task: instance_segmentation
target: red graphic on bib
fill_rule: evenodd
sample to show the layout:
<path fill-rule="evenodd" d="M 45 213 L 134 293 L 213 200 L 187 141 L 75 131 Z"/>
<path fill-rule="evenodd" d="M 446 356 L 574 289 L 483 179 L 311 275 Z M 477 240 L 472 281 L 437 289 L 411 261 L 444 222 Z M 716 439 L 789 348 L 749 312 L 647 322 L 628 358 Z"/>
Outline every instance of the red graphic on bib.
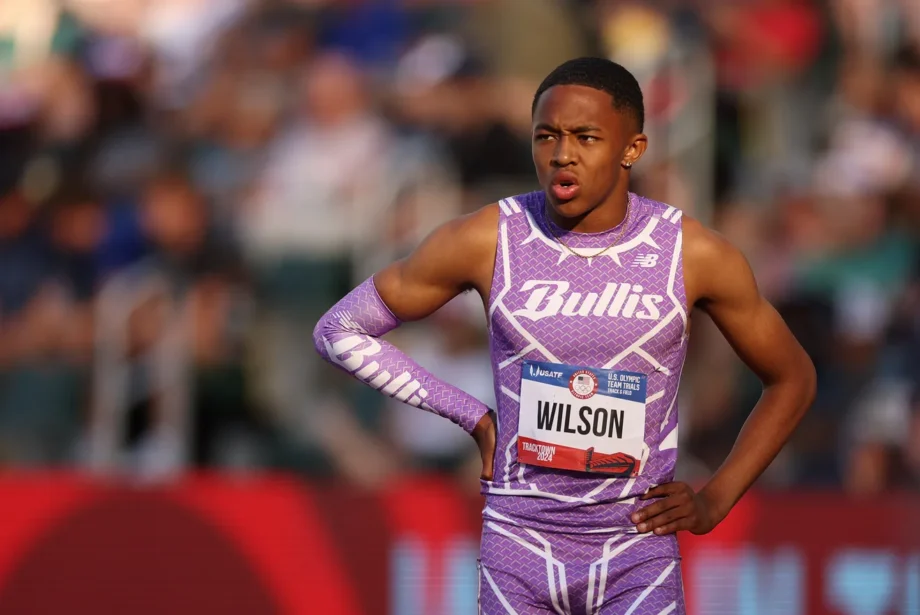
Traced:
<path fill-rule="evenodd" d="M 635 458 L 625 453 L 618 453 L 608 454 L 596 453 L 593 447 L 585 451 L 585 472 L 600 472 L 614 476 L 629 477 L 638 474 L 639 465 L 639 461 Z"/>
<path fill-rule="evenodd" d="M 640 461 L 626 453 L 597 453 L 593 447 L 585 450 L 519 436 L 518 441 L 518 458 L 521 463 L 561 469 L 603 474 L 613 477 L 624 478 L 638 476 Z"/>
<path fill-rule="evenodd" d="M 584 400 L 593 397 L 597 390 L 599 385 L 597 377 L 592 372 L 585 370 L 580 370 L 573 373 L 569 382 L 569 390 L 576 398 Z"/>

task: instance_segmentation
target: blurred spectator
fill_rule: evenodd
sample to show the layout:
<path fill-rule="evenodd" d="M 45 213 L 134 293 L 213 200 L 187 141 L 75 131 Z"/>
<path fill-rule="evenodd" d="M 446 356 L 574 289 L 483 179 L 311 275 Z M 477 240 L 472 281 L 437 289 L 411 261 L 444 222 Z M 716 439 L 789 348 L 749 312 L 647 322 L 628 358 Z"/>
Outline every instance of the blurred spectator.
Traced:
<path fill-rule="evenodd" d="M 104 206 L 96 194 L 78 186 L 62 187 L 57 198 L 49 204 L 49 227 L 48 232 L 51 245 L 52 279 L 70 317 L 64 339 L 71 355 L 82 363 L 91 359 L 94 326 L 92 313 L 93 299 L 100 286 L 102 273 L 99 260 L 101 247 L 108 230 Z"/>
<path fill-rule="evenodd" d="M 254 194 L 242 212 L 240 233 L 254 276 L 265 328 L 257 343 L 265 351 L 259 369 L 264 380 L 267 407 L 286 437 L 318 447 L 314 455 L 327 448 L 324 435 L 334 422 L 338 440 L 346 437 L 339 430 L 360 430 L 358 423 L 342 422 L 344 388 L 354 388 L 330 378 L 321 367 L 311 345 L 313 325 L 320 315 L 352 286 L 357 254 L 362 245 L 370 243 L 399 190 L 399 178 L 395 174 L 399 151 L 396 136 L 372 107 L 363 73 L 347 56 L 329 53 L 315 58 L 304 73 L 294 123 L 270 145 L 262 176 L 258 177 Z M 332 445 L 333 453 L 343 462 L 347 454 Z"/>
<path fill-rule="evenodd" d="M 917 41 L 920 37 L 920 8 L 911 0 L 834 0 L 830 3 L 845 48 L 851 53 L 881 62 L 907 40 Z"/>
<path fill-rule="evenodd" d="M 464 186 L 469 193 L 464 200 L 477 209 L 484 202 L 494 201 L 510 193 L 529 191 L 533 187 L 532 168 L 529 151 L 529 116 L 526 132 L 522 132 L 515 111 L 508 102 L 509 95 L 514 96 L 529 115 L 530 101 L 520 96 L 520 85 L 512 80 L 495 81 L 460 38 L 443 34 L 422 38 L 408 50 L 397 65 L 394 97 L 392 101 L 396 118 L 413 128 L 425 130 L 443 142 Z"/>
<path fill-rule="evenodd" d="M 152 48 L 155 60 L 154 99 L 156 103 L 171 108 L 188 104 L 197 82 L 211 59 L 215 43 L 222 31 L 235 21 L 246 7 L 247 0 L 159 0 L 147 4 L 144 13 L 138 19 L 139 38 Z"/>
<path fill-rule="evenodd" d="M 138 471 L 155 476 L 172 473 L 194 460 L 213 460 L 209 439 L 224 426 L 222 420 L 242 420 L 246 401 L 231 361 L 239 343 L 234 332 L 234 263 L 227 250 L 214 235 L 207 206 L 184 174 L 168 171 L 155 177 L 142 195 L 141 226 L 150 246 L 148 256 L 108 279 L 99 300 L 99 333 L 89 463 L 107 468 L 117 461 L 125 443 L 132 446 Z M 220 386 L 232 386 L 234 394 L 221 393 Z M 212 405 L 215 397 L 221 398 L 223 406 Z"/>
<path fill-rule="evenodd" d="M 81 393 L 72 361 L 78 356 L 79 339 L 74 345 L 73 336 L 85 333 L 90 325 L 78 312 L 68 310 L 68 302 L 62 295 L 63 288 L 54 283 L 54 264 L 50 247 L 41 234 L 40 224 L 33 207 L 20 193 L 13 192 L 0 197 L 0 332 L 4 341 L 0 355 L 0 460 L 25 465 L 62 463 L 67 461 L 78 427 Z"/>

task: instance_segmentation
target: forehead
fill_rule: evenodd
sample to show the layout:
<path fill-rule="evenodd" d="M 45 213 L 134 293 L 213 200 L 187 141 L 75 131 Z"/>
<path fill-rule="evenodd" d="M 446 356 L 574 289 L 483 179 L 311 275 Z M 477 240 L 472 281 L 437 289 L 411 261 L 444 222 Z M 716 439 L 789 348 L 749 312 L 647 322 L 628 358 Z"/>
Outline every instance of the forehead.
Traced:
<path fill-rule="evenodd" d="M 533 120 L 534 124 L 543 123 L 555 126 L 582 125 L 593 125 L 612 130 L 619 129 L 624 114 L 615 109 L 610 94 L 590 87 L 578 85 L 559 85 L 549 89 L 542 94 L 535 109 Z"/>

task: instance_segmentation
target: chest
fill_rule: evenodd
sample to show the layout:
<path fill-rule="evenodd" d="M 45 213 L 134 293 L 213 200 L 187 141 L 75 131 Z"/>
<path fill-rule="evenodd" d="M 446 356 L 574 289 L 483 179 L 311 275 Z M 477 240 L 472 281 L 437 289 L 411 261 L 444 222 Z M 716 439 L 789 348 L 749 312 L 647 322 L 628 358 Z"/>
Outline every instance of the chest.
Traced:
<path fill-rule="evenodd" d="M 573 364 L 604 365 L 619 355 L 641 346 L 643 352 L 662 357 L 681 344 L 685 333 L 679 315 L 682 299 L 675 290 L 676 274 L 664 263 L 656 252 L 642 251 L 635 254 L 623 254 L 619 264 L 599 259 L 568 258 L 559 263 L 558 257 L 539 260 L 539 255 L 522 250 L 508 253 L 510 276 L 499 281 L 498 305 L 493 306 L 492 332 L 495 349 L 508 356 L 536 349 L 547 358 Z"/>
<path fill-rule="evenodd" d="M 597 367 L 612 365 L 647 372 L 679 355 L 686 336 L 686 312 L 680 226 L 651 210 L 637 213 L 630 229 L 615 243 L 607 236 L 568 237 L 576 245 L 564 244 L 539 222 L 539 212 L 532 207 L 523 207 L 523 215 L 510 214 L 502 221 L 491 294 L 490 319 L 494 356 L 500 363 L 518 357 Z"/>
<path fill-rule="evenodd" d="M 568 281 L 526 280 L 506 294 L 500 314 L 492 319 L 492 334 L 497 346 L 512 355 L 530 349 L 540 349 L 546 357 L 573 364 L 585 363 L 599 365 L 634 346 L 642 345 L 644 351 L 660 356 L 681 342 L 684 333 L 682 327 L 668 327 L 675 319 L 675 305 L 667 295 L 627 282 L 608 281 L 596 286 L 577 286 Z"/>

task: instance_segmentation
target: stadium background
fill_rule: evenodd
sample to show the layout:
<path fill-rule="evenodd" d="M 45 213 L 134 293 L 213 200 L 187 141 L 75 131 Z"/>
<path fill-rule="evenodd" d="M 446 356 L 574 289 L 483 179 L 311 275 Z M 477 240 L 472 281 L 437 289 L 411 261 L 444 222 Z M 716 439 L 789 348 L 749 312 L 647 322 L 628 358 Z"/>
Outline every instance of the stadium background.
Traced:
<path fill-rule="evenodd" d="M 636 190 L 684 209 L 724 233 L 748 254 L 762 286 L 814 358 L 819 374 L 818 400 L 792 441 L 734 514 L 711 537 L 685 537 L 685 580 L 692 614 L 920 614 L 920 55 L 920 3 L 907 0 L 250 0 L 1 0 L 0 22 L 0 613 L 278 613 L 460 615 L 475 613 L 479 457 L 467 436 L 443 420 L 385 401 L 318 362 L 309 335 L 318 316 L 354 284 L 415 245 L 433 224 L 534 185 L 528 142 L 530 97 L 544 74 L 566 58 L 594 53 L 617 59 L 636 73 L 645 89 L 651 150 L 633 172 Z M 725 456 L 759 388 L 707 320 L 696 323 L 682 389 L 680 479 L 703 481 Z M 492 404 L 491 378 L 481 308 L 464 296 L 427 321 L 395 331 L 391 339 L 440 376 Z"/>

